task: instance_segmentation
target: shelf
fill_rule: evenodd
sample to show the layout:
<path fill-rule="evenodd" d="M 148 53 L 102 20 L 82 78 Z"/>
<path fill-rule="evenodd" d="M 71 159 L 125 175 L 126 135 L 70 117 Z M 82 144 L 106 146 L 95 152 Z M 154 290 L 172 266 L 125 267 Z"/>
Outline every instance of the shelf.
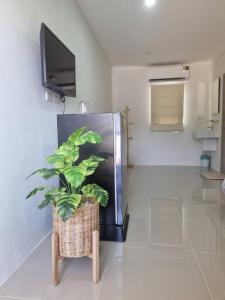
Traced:
<path fill-rule="evenodd" d="M 207 128 L 202 128 L 204 129 L 200 129 L 196 131 L 192 132 L 192 135 L 194 139 L 201 139 L 199 140 L 208 139 L 219 139 L 219 134 L 217 130 L 211 130 Z"/>

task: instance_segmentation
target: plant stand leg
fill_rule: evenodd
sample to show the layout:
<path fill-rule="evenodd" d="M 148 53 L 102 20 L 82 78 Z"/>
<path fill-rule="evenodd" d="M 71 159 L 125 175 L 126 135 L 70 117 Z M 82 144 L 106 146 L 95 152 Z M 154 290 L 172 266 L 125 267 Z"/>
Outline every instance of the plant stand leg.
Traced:
<path fill-rule="evenodd" d="M 60 254 L 60 250 L 59 241 L 58 243 L 58 260 L 61 264 L 64 260 L 64 257 Z"/>
<path fill-rule="evenodd" d="M 64 262 L 64 257 L 59 254 L 58 259 L 59 262 L 62 263 Z"/>
<path fill-rule="evenodd" d="M 59 274 L 58 263 L 59 251 L 58 253 L 59 245 L 59 240 L 58 233 L 54 232 L 52 234 L 52 284 L 55 286 L 59 284 Z"/>
<path fill-rule="evenodd" d="M 93 280 L 96 284 L 99 280 L 99 232 L 97 231 L 93 231 L 92 235 L 93 247 L 93 276 Z"/>

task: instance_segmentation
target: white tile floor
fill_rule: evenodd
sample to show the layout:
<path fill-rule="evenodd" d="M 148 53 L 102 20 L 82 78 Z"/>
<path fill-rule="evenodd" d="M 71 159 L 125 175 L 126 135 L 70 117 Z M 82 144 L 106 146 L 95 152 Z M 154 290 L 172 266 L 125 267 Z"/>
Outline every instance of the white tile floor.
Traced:
<path fill-rule="evenodd" d="M 147 299 L 160 300 L 225 300 L 225 198 L 220 187 L 221 181 L 207 181 L 200 177 L 198 168 L 188 167 L 135 167 L 130 173 L 130 210 L 130 221 L 127 242 L 123 244 L 101 242 L 101 281 L 97 284 L 92 283 L 91 276 L 91 261 L 87 258 L 67 260 L 63 263 L 61 273 L 61 284 L 56 288 L 51 285 L 51 258 L 50 239 L 46 240 L 10 279 L 0 289 L 0 300 L 21 299 L 35 299 L 50 300 L 54 299 L 73 300 L 143 300 Z"/>

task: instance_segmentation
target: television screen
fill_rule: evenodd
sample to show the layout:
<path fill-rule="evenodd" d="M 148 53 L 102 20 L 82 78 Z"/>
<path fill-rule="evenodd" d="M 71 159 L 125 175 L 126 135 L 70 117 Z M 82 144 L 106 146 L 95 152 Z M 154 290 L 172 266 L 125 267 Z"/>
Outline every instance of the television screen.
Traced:
<path fill-rule="evenodd" d="M 75 64 L 75 56 L 56 36 L 43 22 L 41 28 L 40 40 L 41 44 L 42 71 L 42 80 L 43 86 L 47 87 L 63 96 L 76 97 L 76 87 Z"/>

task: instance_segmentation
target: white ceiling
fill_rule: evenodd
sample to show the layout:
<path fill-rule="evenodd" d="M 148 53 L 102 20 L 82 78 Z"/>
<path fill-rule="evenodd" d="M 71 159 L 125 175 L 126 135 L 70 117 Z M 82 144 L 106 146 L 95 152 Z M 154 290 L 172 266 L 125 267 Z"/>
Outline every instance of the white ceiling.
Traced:
<path fill-rule="evenodd" d="M 77 0 L 80 7 L 89 22 L 99 41 L 113 65 L 141 65 L 158 64 L 179 62 L 186 63 L 211 59 L 221 52 L 225 47 L 225 0 L 156 0 L 157 4 L 153 7 L 146 7 L 143 0 Z"/>

